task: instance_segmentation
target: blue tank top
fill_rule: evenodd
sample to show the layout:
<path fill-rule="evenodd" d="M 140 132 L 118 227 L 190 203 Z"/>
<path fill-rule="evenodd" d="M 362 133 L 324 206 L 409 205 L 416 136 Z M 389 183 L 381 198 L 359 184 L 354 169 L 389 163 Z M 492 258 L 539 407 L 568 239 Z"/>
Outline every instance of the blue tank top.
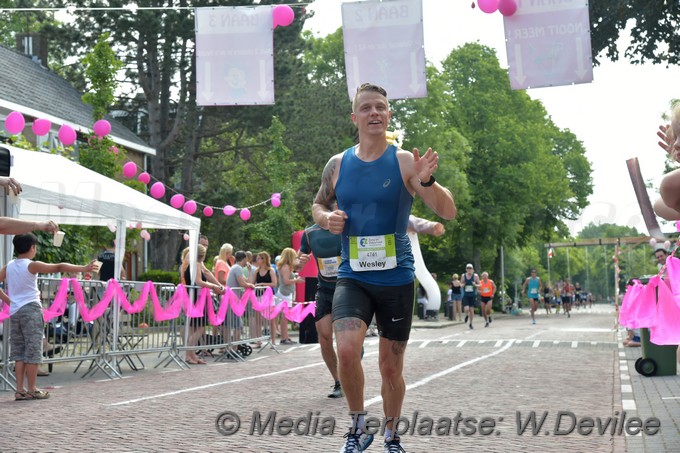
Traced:
<path fill-rule="evenodd" d="M 348 215 L 342 235 L 342 260 L 337 278 L 350 278 L 374 285 L 389 286 L 399 286 L 414 282 L 414 259 L 412 254 L 410 241 L 407 234 L 408 220 L 413 202 L 413 198 L 404 185 L 397 157 L 397 148 L 390 144 L 383 155 L 377 160 L 370 162 L 364 162 L 356 156 L 356 147 L 350 148 L 343 153 L 338 179 L 334 188 L 339 208 Z M 395 240 L 397 264 L 396 268 L 379 271 L 366 271 L 356 272 L 349 266 L 349 236 L 373 236 L 395 234 Z"/>
<path fill-rule="evenodd" d="M 529 280 L 528 284 L 527 293 L 529 298 L 538 299 L 539 295 L 539 281 L 538 277 L 534 278 L 530 277 Z"/>
<path fill-rule="evenodd" d="M 472 277 L 468 278 L 467 273 L 463 274 L 463 281 L 464 295 L 469 297 L 474 296 L 476 296 L 476 292 L 477 288 L 474 284 L 475 280 L 475 274 L 473 273 Z"/>

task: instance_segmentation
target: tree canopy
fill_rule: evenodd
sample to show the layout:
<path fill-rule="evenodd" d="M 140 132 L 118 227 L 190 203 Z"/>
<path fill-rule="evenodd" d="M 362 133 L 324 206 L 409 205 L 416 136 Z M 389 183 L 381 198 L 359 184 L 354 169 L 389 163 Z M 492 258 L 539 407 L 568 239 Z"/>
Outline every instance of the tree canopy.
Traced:
<path fill-rule="evenodd" d="M 199 107 L 195 100 L 194 20 L 190 9 L 77 11 L 74 22 L 44 28 L 66 54 L 78 58 L 93 51 L 94 44 L 106 33 L 117 58 L 124 62 L 123 70 L 116 72 L 119 89 L 115 109 L 126 112 L 131 127 L 157 149 L 157 156 L 149 158 L 149 172 L 178 192 L 208 205 L 251 206 L 267 199 L 274 191 L 282 193 L 283 208 L 258 210 L 250 223 L 219 214 L 203 219 L 203 230 L 214 243 L 230 242 L 239 248 L 276 252 L 290 244 L 290 234 L 312 223 L 310 207 L 327 159 L 357 142 L 356 130 L 350 120 L 350 103 L 347 95 L 341 30 L 320 39 L 302 31 L 307 14 L 296 6 L 296 19 L 290 27 L 279 27 L 274 31 L 276 106 Z M 447 224 L 444 238 L 422 238 L 425 259 L 434 271 L 450 274 L 451 268 L 471 260 L 493 272 L 499 272 L 498 248 L 524 250 L 555 236 L 568 234 L 564 220 L 576 218 L 587 204 L 587 196 L 592 192 L 591 169 L 582 144 L 572 132 L 555 127 L 542 104 L 521 91 L 510 90 L 507 71 L 501 68 L 494 50 L 474 42 L 453 50 L 439 68 L 428 67 L 428 98 L 393 102 L 394 128 L 405 131 L 404 149 L 436 149 L 442 158 L 436 179 L 452 190 L 459 209 L 459 218 Z M 182 245 L 181 234 L 160 231 L 153 233 L 151 267 L 173 270 L 177 252 Z M 433 218 L 420 201 L 414 206 L 414 214 Z M 221 6 L 254 5 L 252 0 L 223 1 Z M 80 7 L 97 6 L 98 1 L 68 1 Z M 164 1 L 138 1 L 139 6 L 163 6 Z M 89 82 L 73 75 L 72 83 L 86 88 Z M 191 3 L 192 7 L 215 6 L 208 0 Z M 127 1 L 111 0 L 111 7 L 123 7 Z M 516 261 L 540 259 L 536 253 Z M 262 1 L 258 4 L 276 4 L 284 1 Z"/>
<path fill-rule="evenodd" d="M 617 61 L 621 54 L 616 42 L 620 37 L 630 33 L 630 44 L 624 49 L 623 56 L 635 63 L 653 62 L 676 66 L 680 60 L 680 37 L 677 32 L 680 25 L 680 3 L 674 0 L 594 0 L 589 2 L 589 8 L 591 27 L 591 39 L 594 62 L 602 51 L 609 60 Z"/>

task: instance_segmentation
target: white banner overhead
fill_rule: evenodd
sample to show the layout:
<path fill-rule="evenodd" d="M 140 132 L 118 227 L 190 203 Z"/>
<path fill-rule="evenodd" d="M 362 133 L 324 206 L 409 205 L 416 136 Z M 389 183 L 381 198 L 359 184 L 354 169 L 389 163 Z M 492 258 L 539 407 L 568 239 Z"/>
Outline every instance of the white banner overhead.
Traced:
<path fill-rule="evenodd" d="M 504 18 L 507 57 L 509 68 L 510 84 L 513 89 L 521 89 L 575 84 L 592 82 L 593 76 L 589 17 L 587 0 L 540 1 L 536 0 L 519 0 L 516 14 Z"/>
<path fill-rule="evenodd" d="M 418 98 L 427 96 L 423 27 L 422 0 L 393 0 L 391 1 L 373 1 L 349 3 L 342 3 L 343 30 L 346 72 L 349 97 L 353 98 L 357 87 L 364 83 L 373 83 L 386 88 L 390 99 Z"/>
<path fill-rule="evenodd" d="M 198 105 L 251 105 L 274 104 L 273 38 L 272 7 L 266 6 L 256 7 L 230 7 L 196 8 L 196 55 L 197 77 L 196 97 Z"/>

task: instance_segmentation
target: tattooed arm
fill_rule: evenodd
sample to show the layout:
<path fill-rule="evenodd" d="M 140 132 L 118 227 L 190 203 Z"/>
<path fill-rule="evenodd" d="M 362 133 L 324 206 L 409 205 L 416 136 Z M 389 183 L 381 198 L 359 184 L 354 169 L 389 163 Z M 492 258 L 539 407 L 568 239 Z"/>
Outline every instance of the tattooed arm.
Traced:
<path fill-rule="evenodd" d="M 347 216 L 344 212 L 337 209 L 334 187 L 338 177 L 341 159 L 341 153 L 332 157 L 328 162 L 323 171 L 321 185 L 314 200 L 312 208 L 312 212 L 315 222 L 322 228 L 326 229 L 335 234 L 339 234 L 343 231 L 345 220 Z"/>

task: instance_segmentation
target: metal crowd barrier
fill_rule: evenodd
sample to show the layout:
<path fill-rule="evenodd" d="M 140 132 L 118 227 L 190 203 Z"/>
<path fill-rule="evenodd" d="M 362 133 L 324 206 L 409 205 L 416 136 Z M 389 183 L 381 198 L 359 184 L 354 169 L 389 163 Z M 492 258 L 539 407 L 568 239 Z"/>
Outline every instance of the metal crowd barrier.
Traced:
<path fill-rule="evenodd" d="M 191 328 L 183 309 L 179 318 L 166 321 L 155 321 L 152 302 L 150 297 L 141 313 L 128 314 L 114 298 L 102 316 L 90 322 L 85 322 L 79 312 L 73 292 L 69 290 L 66 308 L 64 314 L 45 323 L 44 358 L 43 363 L 51 367 L 55 364 L 65 362 L 77 362 L 74 373 L 83 368 L 85 378 L 100 371 L 111 379 L 122 377 L 121 364 L 135 371 L 144 369 L 146 365 L 141 356 L 155 353 L 160 360 L 154 367 L 175 365 L 183 369 L 189 367 L 182 355 L 188 350 L 195 350 L 218 361 L 228 360 L 243 361 L 252 353 L 254 345 L 259 342 L 263 348 L 270 344 L 269 322 L 249 304 L 242 317 L 237 317 L 229 307 L 223 325 L 213 326 L 205 320 L 205 330 L 199 339 L 197 345 L 187 345 Z M 0 389 L 14 388 L 14 380 L 9 359 L 9 319 L 4 324 L 4 333 L 0 358 Z M 80 280 L 86 306 L 91 309 L 97 305 L 105 294 L 107 282 Z M 38 283 L 43 307 L 51 306 L 61 284 L 61 279 L 38 278 Z M 131 303 L 138 299 L 146 282 L 123 281 L 119 283 L 127 299 Z M 177 289 L 173 284 L 153 283 L 160 304 L 165 308 Z M 222 300 L 221 296 L 212 296 L 212 309 L 217 311 Z M 254 291 L 259 301 L 265 291 L 266 287 L 259 287 Z M 187 290 L 192 299 L 200 288 L 188 286 Z M 240 299 L 243 293 L 243 288 L 231 288 Z"/>

